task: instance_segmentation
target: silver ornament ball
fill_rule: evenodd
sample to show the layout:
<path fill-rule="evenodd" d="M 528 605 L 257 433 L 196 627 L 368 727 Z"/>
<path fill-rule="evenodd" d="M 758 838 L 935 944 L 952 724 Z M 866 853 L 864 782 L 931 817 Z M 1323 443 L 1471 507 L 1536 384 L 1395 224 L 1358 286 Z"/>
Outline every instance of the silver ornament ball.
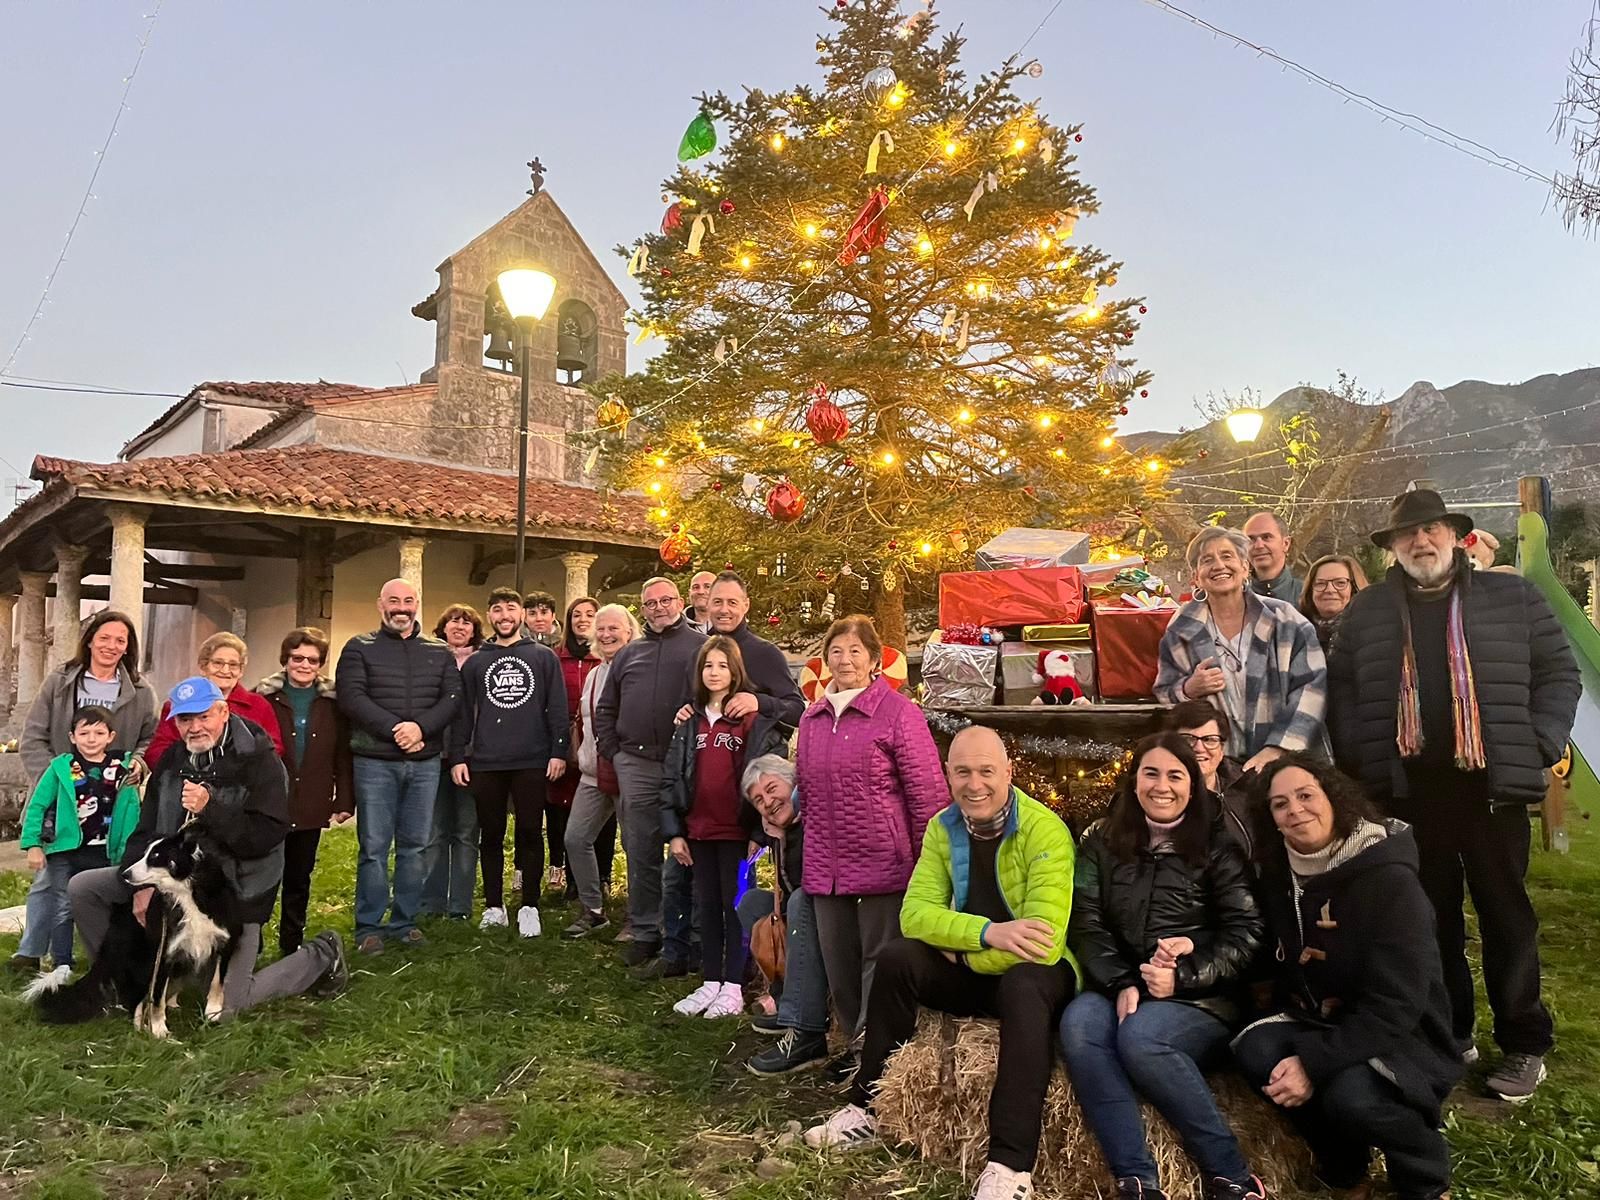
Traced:
<path fill-rule="evenodd" d="M 898 82 L 898 78 L 894 70 L 886 61 L 866 73 L 861 84 L 863 95 L 867 102 L 875 105 L 883 102 Z"/>

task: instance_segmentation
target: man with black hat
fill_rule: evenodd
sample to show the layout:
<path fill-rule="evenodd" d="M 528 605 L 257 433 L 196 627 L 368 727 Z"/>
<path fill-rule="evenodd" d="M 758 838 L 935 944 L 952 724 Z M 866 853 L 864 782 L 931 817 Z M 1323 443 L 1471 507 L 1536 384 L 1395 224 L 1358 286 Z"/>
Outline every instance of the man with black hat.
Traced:
<path fill-rule="evenodd" d="M 1388 525 L 1370 536 L 1397 560 L 1383 579 L 1357 595 L 1348 609 L 1330 661 L 1329 724 L 1339 765 L 1362 780 L 1373 797 L 1415 828 L 1422 881 L 1437 913 L 1437 936 L 1463 1058 L 1475 1062 L 1473 979 L 1465 958 L 1464 882 L 1479 916 L 1485 984 L 1503 1059 L 1488 1076 L 1488 1090 L 1510 1102 L 1526 1101 L 1545 1077 L 1544 1056 L 1552 1046 L 1552 1020 L 1540 997 L 1537 919 L 1524 884 L 1531 842 L 1527 806 L 1544 799 L 1547 769 L 1559 759 L 1569 736 L 1581 687 L 1576 660 L 1551 608 L 1534 586 L 1516 574 L 1473 572 L 1459 541 L 1474 528 L 1470 517 L 1448 511 L 1438 492 L 1422 488 L 1396 496 Z"/>

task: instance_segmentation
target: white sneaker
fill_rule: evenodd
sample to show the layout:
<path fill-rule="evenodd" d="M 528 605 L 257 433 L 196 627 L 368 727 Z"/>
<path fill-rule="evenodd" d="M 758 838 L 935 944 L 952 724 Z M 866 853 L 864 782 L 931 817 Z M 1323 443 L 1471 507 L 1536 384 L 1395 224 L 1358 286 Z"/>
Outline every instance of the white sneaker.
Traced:
<path fill-rule="evenodd" d="M 692 1016 L 704 1013 L 719 997 L 722 985 L 717 982 L 708 982 L 703 984 L 688 996 L 673 1005 L 673 1011 L 683 1016 Z"/>
<path fill-rule="evenodd" d="M 498 927 L 505 927 L 509 924 L 505 907 L 492 907 L 485 909 L 480 920 L 479 930 L 486 930 Z"/>
<path fill-rule="evenodd" d="M 541 935 L 542 929 L 539 911 L 536 907 L 524 906 L 518 910 L 517 919 L 519 935 L 524 938 L 534 938 Z"/>
<path fill-rule="evenodd" d="M 1033 1194 L 1033 1187 L 1030 1173 L 1016 1171 L 995 1162 L 989 1162 L 979 1177 L 973 1195 L 973 1200 L 1030 1200 Z"/>
<path fill-rule="evenodd" d="M 719 984 L 716 997 L 704 1011 L 703 1016 L 708 1019 L 742 1016 L 744 1005 L 742 988 L 738 983 L 726 983 Z"/>
<path fill-rule="evenodd" d="M 815 1149 L 832 1148 L 851 1150 L 866 1147 L 876 1141 L 876 1119 L 871 1113 L 853 1103 L 839 1110 L 822 1123 L 807 1130 L 804 1135 L 805 1144 Z"/>

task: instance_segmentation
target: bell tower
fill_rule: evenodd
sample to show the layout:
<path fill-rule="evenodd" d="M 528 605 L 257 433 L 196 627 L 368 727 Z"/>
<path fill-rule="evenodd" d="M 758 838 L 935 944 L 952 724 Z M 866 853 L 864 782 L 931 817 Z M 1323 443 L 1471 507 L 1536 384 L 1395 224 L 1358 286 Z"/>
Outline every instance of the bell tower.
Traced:
<path fill-rule="evenodd" d="M 506 471 L 515 469 L 514 427 L 519 381 L 510 353 L 511 327 L 498 296 L 497 278 L 500 270 L 519 265 L 535 266 L 556 277 L 556 293 L 549 312 L 535 330 L 530 358 L 530 474 L 535 477 L 582 484 L 582 451 L 569 445 L 567 434 L 592 427 L 596 402 L 583 388 L 605 375 L 626 370 L 625 299 L 548 191 L 538 190 L 528 200 L 439 264 L 436 290 L 412 308 L 413 315 L 435 323 L 435 358 L 420 379 L 439 385 L 432 425 L 479 426 L 480 437 L 465 440 L 473 447 L 465 464 Z M 462 460 L 462 438 L 455 436 L 451 460 Z"/>

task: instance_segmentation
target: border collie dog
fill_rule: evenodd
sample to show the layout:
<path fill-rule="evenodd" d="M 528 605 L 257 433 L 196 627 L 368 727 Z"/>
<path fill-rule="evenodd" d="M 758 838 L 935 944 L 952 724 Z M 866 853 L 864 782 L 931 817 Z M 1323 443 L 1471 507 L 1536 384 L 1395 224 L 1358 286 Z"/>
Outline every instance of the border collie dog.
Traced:
<path fill-rule="evenodd" d="M 69 985 L 53 975 L 43 977 L 22 993 L 46 1023 L 69 1024 L 93 1020 L 114 1002 L 132 1015 L 135 1027 L 159 1039 L 167 1037 L 166 1011 L 177 1003 L 182 986 L 192 980 L 209 982 L 204 1017 L 215 1022 L 222 1015 L 225 966 L 242 926 L 237 895 L 223 868 L 221 848 L 192 827 L 152 842 L 140 858 L 121 869 L 124 881 L 134 888 L 154 887 L 143 925 L 134 916 L 131 901 L 114 906 L 106 939 L 88 973 Z"/>

